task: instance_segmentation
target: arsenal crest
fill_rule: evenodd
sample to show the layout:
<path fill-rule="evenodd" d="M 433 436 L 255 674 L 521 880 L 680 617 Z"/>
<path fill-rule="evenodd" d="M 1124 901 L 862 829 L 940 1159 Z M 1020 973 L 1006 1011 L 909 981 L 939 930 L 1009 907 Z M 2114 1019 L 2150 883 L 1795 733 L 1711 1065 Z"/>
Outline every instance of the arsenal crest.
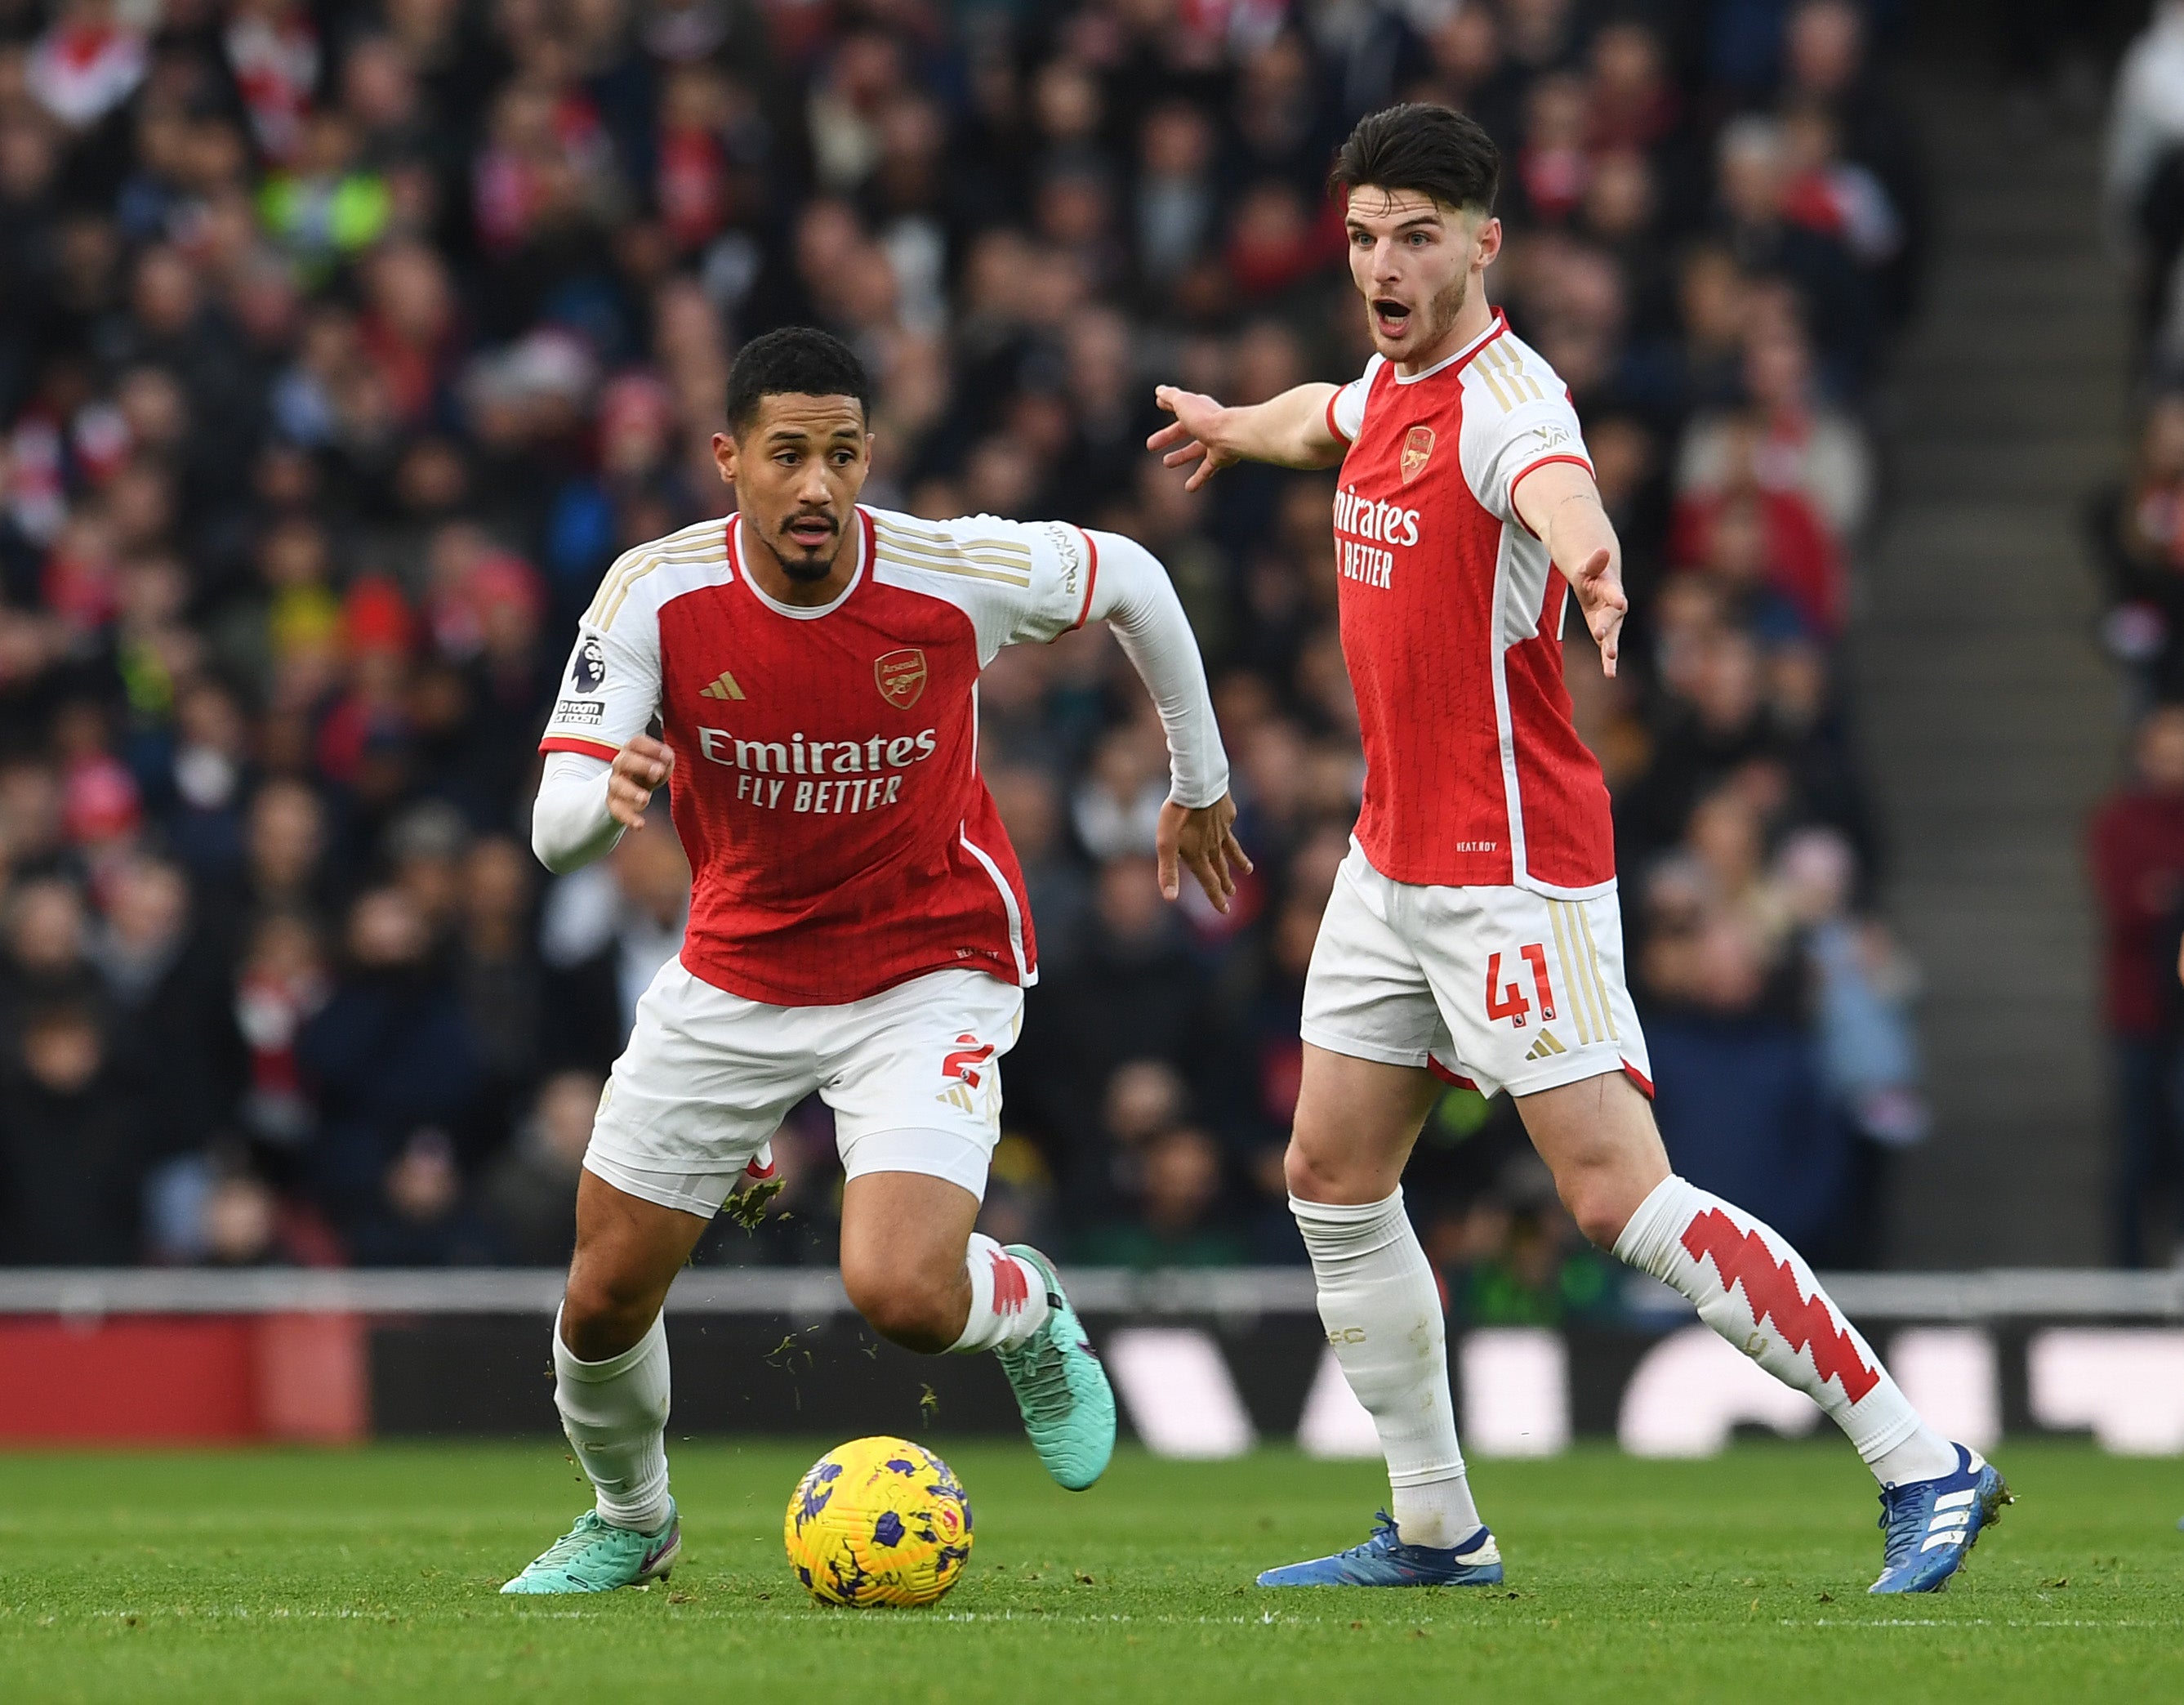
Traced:
<path fill-rule="evenodd" d="M 874 673 L 879 694 L 889 704 L 900 710 L 908 710 L 918 700 L 926 687 L 928 671 L 925 654 L 919 649 L 905 648 L 885 654 L 874 661 Z"/>
<path fill-rule="evenodd" d="M 1401 454 L 1401 478 L 1403 484 L 1408 484 L 1424 469 L 1435 449 L 1435 433 L 1429 426 L 1414 424 L 1407 432 Z"/>

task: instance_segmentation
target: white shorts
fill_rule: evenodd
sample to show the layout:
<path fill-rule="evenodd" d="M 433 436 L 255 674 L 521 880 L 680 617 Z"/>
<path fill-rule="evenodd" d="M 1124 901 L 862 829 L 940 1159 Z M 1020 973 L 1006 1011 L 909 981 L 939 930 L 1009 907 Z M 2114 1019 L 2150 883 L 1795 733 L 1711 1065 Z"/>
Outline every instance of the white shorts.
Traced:
<path fill-rule="evenodd" d="M 1305 982 L 1301 1034 L 1307 1043 L 1353 1057 L 1434 1070 L 1437 1075 L 1490 1096 L 1502 1089 L 1518 1096 L 1622 1070 L 1651 1095 L 1651 1069 L 1641 1031 L 1626 987 L 1618 900 L 1613 890 L 1580 900 L 1554 900 L 1516 886 L 1438 887 L 1399 883 L 1375 871 L 1354 840 L 1335 881 Z"/>
<path fill-rule="evenodd" d="M 922 975 L 861 1000 L 833 1006 L 788 1007 L 753 1003 L 695 978 L 676 958 L 662 967 L 639 1002 L 629 1044 L 611 1070 L 585 1157 L 585 1167 L 628 1194 L 704 1217 L 712 1216 L 794 1106 L 816 1091 L 835 1112 L 838 1147 L 848 1177 L 888 1171 L 919 1173 L 952 1181 L 982 1199 L 990 1157 L 999 1134 L 1001 1091 L 999 1061 L 1018 1038 L 1023 991 L 980 972 L 947 970 Z"/>

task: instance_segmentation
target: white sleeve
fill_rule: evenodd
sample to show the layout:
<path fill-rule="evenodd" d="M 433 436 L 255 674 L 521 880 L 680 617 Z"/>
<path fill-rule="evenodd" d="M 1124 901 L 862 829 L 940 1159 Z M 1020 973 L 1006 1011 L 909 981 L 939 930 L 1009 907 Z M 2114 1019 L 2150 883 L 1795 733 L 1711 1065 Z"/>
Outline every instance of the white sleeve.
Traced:
<path fill-rule="evenodd" d="M 1005 611 L 1000 644 L 1048 643 L 1083 625 L 1091 616 L 1095 587 L 1103 566 L 1100 547 L 1084 530 L 1070 523 L 1053 521 L 1025 525 L 1022 530 L 1029 543 L 1030 578 L 1027 586 L 1003 588 Z"/>
<path fill-rule="evenodd" d="M 582 623 L 539 745 L 547 753 L 578 753 L 610 761 L 627 741 L 647 730 L 659 708 L 660 673 L 657 609 L 632 601 L 623 604 L 604 627 Z"/>
<path fill-rule="evenodd" d="M 1228 771 L 1198 644 L 1165 568 L 1142 545 L 1119 534 L 1094 532 L 1085 535 L 1095 554 L 1096 571 L 1089 604 L 1089 616 L 1108 621 L 1124 652 L 1155 699 L 1170 749 L 1173 802 L 1194 808 L 1216 804 L 1229 789 Z"/>
<path fill-rule="evenodd" d="M 1329 402 L 1327 419 L 1330 429 L 1346 442 L 1354 442 L 1362 426 L 1368 396 L 1380 365 L 1384 365 L 1384 358 L 1376 354 L 1370 358 L 1362 376 L 1342 387 Z"/>
<path fill-rule="evenodd" d="M 582 751 L 557 750 L 548 753 L 532 814 L 531 840 L 535 855 L 549 871 L 561 876 L 596 861 L 616 846 L 624 829 L 608 811 L 606 798 L 610 761 Z"/>
<path fill-rule="evenodd" d="M 1546 464 L 1565 460 L 1593 471 L 1574 410 L 1558 388 L 1524 399 L 1505 410 L 1471 406 L 1474 398 L 1467 396 L 1462 454 L 1467 482 L 1482 505 L 1504 522 L 1515 518 L 1513 492 L 1524 475 Z M 1545 387 L 1533 382 L 1529 388 L 1540 391 Z"/>

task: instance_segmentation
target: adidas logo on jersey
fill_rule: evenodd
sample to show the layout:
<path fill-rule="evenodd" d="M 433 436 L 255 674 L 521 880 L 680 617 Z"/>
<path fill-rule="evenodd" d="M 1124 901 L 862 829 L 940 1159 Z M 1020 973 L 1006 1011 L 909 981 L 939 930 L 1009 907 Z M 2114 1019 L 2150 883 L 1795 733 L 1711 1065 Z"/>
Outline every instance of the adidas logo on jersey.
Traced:
<path fill-rule="evenodd" d="M 1543 1028 L 1540 1035 L 1524 1057 L 1529 1061 L 1540 1061 L 1565 1054 L 1568 1050 L 1549 1032 Z"/>
<path fill-rule="evenodd" d="M 700 689 L 700 695 L 717 700 L 744 701 L 746 695 L 730 671 L 724 670 L 711 683 Z"/>

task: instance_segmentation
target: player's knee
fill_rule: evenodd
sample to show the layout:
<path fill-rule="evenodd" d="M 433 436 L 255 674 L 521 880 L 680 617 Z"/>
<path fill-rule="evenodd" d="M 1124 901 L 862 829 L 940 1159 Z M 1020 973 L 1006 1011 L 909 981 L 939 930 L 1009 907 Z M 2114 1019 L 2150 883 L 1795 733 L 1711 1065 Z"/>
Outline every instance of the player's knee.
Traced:
<path fill-rule="evenodd" d="M 1605 1168 L 1580 1168 L 1557 1178 L 1557 1192 L 1564 1206 L 1585 1237 L 1597 1247 L 1611 1250 L 1629 1221 L 1636 1204 L 1630 1200 L 1620 1178 Z"/>
<path fill-rule="evenodd" d="M 649 1329 L 661 1301 L 650 1285 L 634 1277 L 581 1263 L 571 1273 L 565 1293 L 560 1318 L 562 1340 L 580 1361 L 605 1360 L 634 1346 Z"/>
<path fill-rule="evenodd" d="M 1338 1155 L 1326 1152 L 1293 1136 L 1284 1155 L 1284 1180 L 1291 1196 L 1302 1201 L 1318 1202 L 1347 1202 L 1360 1199 L 1357 1193 L 1363 1185 Z"/>
<path fill-rule="evenodd" d="M 901 1346 L 923 1354 L 944 1351 L 961 1334 L 962 1320 L 950 1318 L 951 1300 L 947 1286 L 931 1282 L 928 1277 L 880 1266 L 845 1266 L 843 1272 L 844 1286 L 853 1307 L 880 1335 Z"/>

